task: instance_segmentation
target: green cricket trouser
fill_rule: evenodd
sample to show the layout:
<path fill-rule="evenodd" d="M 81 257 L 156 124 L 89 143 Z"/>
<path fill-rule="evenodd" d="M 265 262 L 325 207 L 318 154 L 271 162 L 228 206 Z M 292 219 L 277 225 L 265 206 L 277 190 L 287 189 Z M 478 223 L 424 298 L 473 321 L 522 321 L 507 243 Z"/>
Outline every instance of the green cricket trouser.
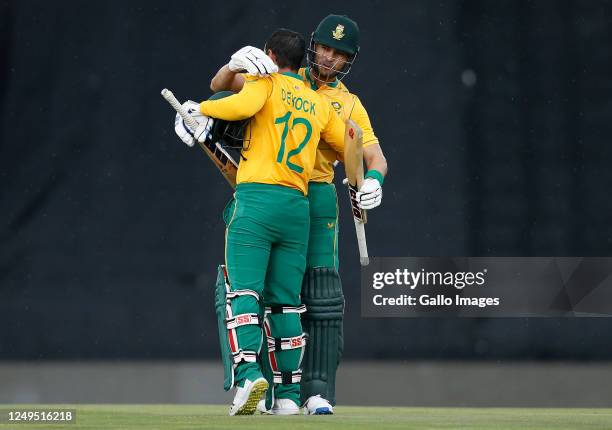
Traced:
<path fill-rule="evenodd" d="M 309 185 L 308 197 L 310 210 L 310 227 L 308 248 L 307 267 L 308 269 L 316 267 L 333 267 L 337 270 L 339 265 L 338 252 L 338 209 L 336 189 L 333 184 L 314 182 L 310 182 Z"/>
<path fill-rule="evenodd" d="M 300 295 L 306 261 L 309 227 L 309 211 L 308 200 L 299 190 L 277 185 L 250 183 L 244 183 L 237 186 L 233 201 L 226 210 L 226 246 L 225 255 L 227 271 L 231 290 L 251 290 L 257 292 L 266 307 L 290 306 L 295 308 L 301 304 Z M 302 344 L 294 339 L 302 335 L 302 330 L 299 313 L 271 313 L 266 317 L 273 345 L 276 338 L 276 346 L 271 362 L 272 370 L 285 373 L 298 371 L 303 353 Z M 242 350 L 260 352 L 263 339 L 261 327 L 255 325 L 244 325 L 236 328 L 238 347 Z M 232 299 L 232 310 L 234 314 L 261 313 L 260 304 L 253 296 L 245 295 Z M 243 362 L 236 368 L 236 380 L 239 385 L 247 378 L 259 377 L 261 370 L 258 363 Z M 299 383 L 282 383 L 275 386 L 275 397 L 280 398 L 290 398 L 299 404 Z M 281 346 L 281 339 L 288 340 Z"/>

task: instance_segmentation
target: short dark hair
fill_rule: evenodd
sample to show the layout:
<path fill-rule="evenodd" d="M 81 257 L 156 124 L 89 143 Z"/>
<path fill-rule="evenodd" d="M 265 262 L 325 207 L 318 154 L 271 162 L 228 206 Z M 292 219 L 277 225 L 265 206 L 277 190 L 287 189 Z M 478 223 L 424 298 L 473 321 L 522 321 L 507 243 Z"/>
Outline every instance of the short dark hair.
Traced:
<path fill-rule="evenodd" d="M 268 39 L 264 48 L 264 52 L 271 50 L 275 55 L 278 68 L 289 68 L 292 70 L 298 70 L 301 66 L 305 51 L 305 41 L 301 34 L 285 28 L 282 28 L 275 31 Z"/>

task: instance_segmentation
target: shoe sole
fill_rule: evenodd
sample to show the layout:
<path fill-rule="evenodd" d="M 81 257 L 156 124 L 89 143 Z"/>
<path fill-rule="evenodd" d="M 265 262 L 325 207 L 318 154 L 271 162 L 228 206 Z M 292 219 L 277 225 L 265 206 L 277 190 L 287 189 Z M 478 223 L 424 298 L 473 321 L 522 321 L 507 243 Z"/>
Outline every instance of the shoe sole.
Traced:
<path fill-rule="evenodd" d="M 265 393 L 269 386 L 268 382 L 264 380 L 254 383 L 253 387 L 246 402 L 234 415 L 253 415 L 257 409 L 257 405 Z"/>
<path fill-rule="evenodd" d="M 295 415 L 299 415 L 300 413 L 299 409 L 295 410 L 289 410 L 291 411 L 283 410 L 276 410 L 272 409 L 271 414 L 273 415 L 286 416 Z"/>

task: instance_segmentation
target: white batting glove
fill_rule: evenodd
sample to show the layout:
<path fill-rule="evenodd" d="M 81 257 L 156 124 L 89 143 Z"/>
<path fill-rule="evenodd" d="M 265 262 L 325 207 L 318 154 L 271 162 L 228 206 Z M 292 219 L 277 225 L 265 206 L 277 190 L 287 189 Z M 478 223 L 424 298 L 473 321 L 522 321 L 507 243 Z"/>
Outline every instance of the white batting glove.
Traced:
<path fill-rule="evenodd" d="M 380 205 L 382 200 L 382 187 L 379 181 L 376 179 L 368 177 L 364 179 L 361 187 L 357 193 L 356 198 L 358 202 L 358 206 L 363 209 L 369 210 L 374 208 Z"/>
<path fill-rule="evenodd" d="M 278 72 L 278 67 L 273 62 L 261 49 L 250 46 L 245 46 L 232 55 L 228 66 L 231 71 L 236 72 L 247 71 L 248 74 L 259 76 L 266 76 L 272 73 Z"/>
<path fill-rule="evenodd" d="M 372 209 L 380 205 L 382 200 L 382 187 L 377 179 L 371 178 L 365 178 L 362 184 L 362 186 L 356 194 L 357 204 L 361 209 L 365 209 L 367 210 Z M 343 184 L 348 186 L 348 180 L 346 177 L 342 182 Z"/>
<path fill-rule="evenodd" d="M 191 147 L 194 145 L 196 140 L 202 143 L 206 140 L 213 124 L 213 119 L 201 114 L 199 108 L 199 104 L 190 100 L 182 104 L 183 108 L 198 122 L 198 126 L 195 131 L 187 124 L 185 122 L 183 118 L 177 113 L 175 117 L 175 131 L 179 138 L 187 145 Z"/>

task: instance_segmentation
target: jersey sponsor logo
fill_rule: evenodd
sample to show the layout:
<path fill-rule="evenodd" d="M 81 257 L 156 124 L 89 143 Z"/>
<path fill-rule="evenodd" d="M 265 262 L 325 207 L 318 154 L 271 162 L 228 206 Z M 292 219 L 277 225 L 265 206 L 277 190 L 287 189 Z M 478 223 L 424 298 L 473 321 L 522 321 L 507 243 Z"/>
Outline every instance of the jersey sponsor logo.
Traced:
<path fill-rule="evenodd" d="M 333 38 L 337 40 L 340 40 L 345 36 L 344 31 L 344 26 L 340 24 L 338 24 L 336 28 L 332 33 Z"/>
<path fill-rule="evenodd" d="M 315 116 L 316 114 L 315 110 L 316 104 L 311 101 L 300 96 L 296 97 L 291 91 L 287 91 L 283 88 L 281 88 L 281 101 L 291 106 L 295 110 L 304 112 Z"/>
<path fill-rule="evenodd" d="M 327 224 L 327 226 L 330 230 L 331 229 L 334 227 L 335 223 L 333 222 L 330 223 L 329 221 Z"/>

